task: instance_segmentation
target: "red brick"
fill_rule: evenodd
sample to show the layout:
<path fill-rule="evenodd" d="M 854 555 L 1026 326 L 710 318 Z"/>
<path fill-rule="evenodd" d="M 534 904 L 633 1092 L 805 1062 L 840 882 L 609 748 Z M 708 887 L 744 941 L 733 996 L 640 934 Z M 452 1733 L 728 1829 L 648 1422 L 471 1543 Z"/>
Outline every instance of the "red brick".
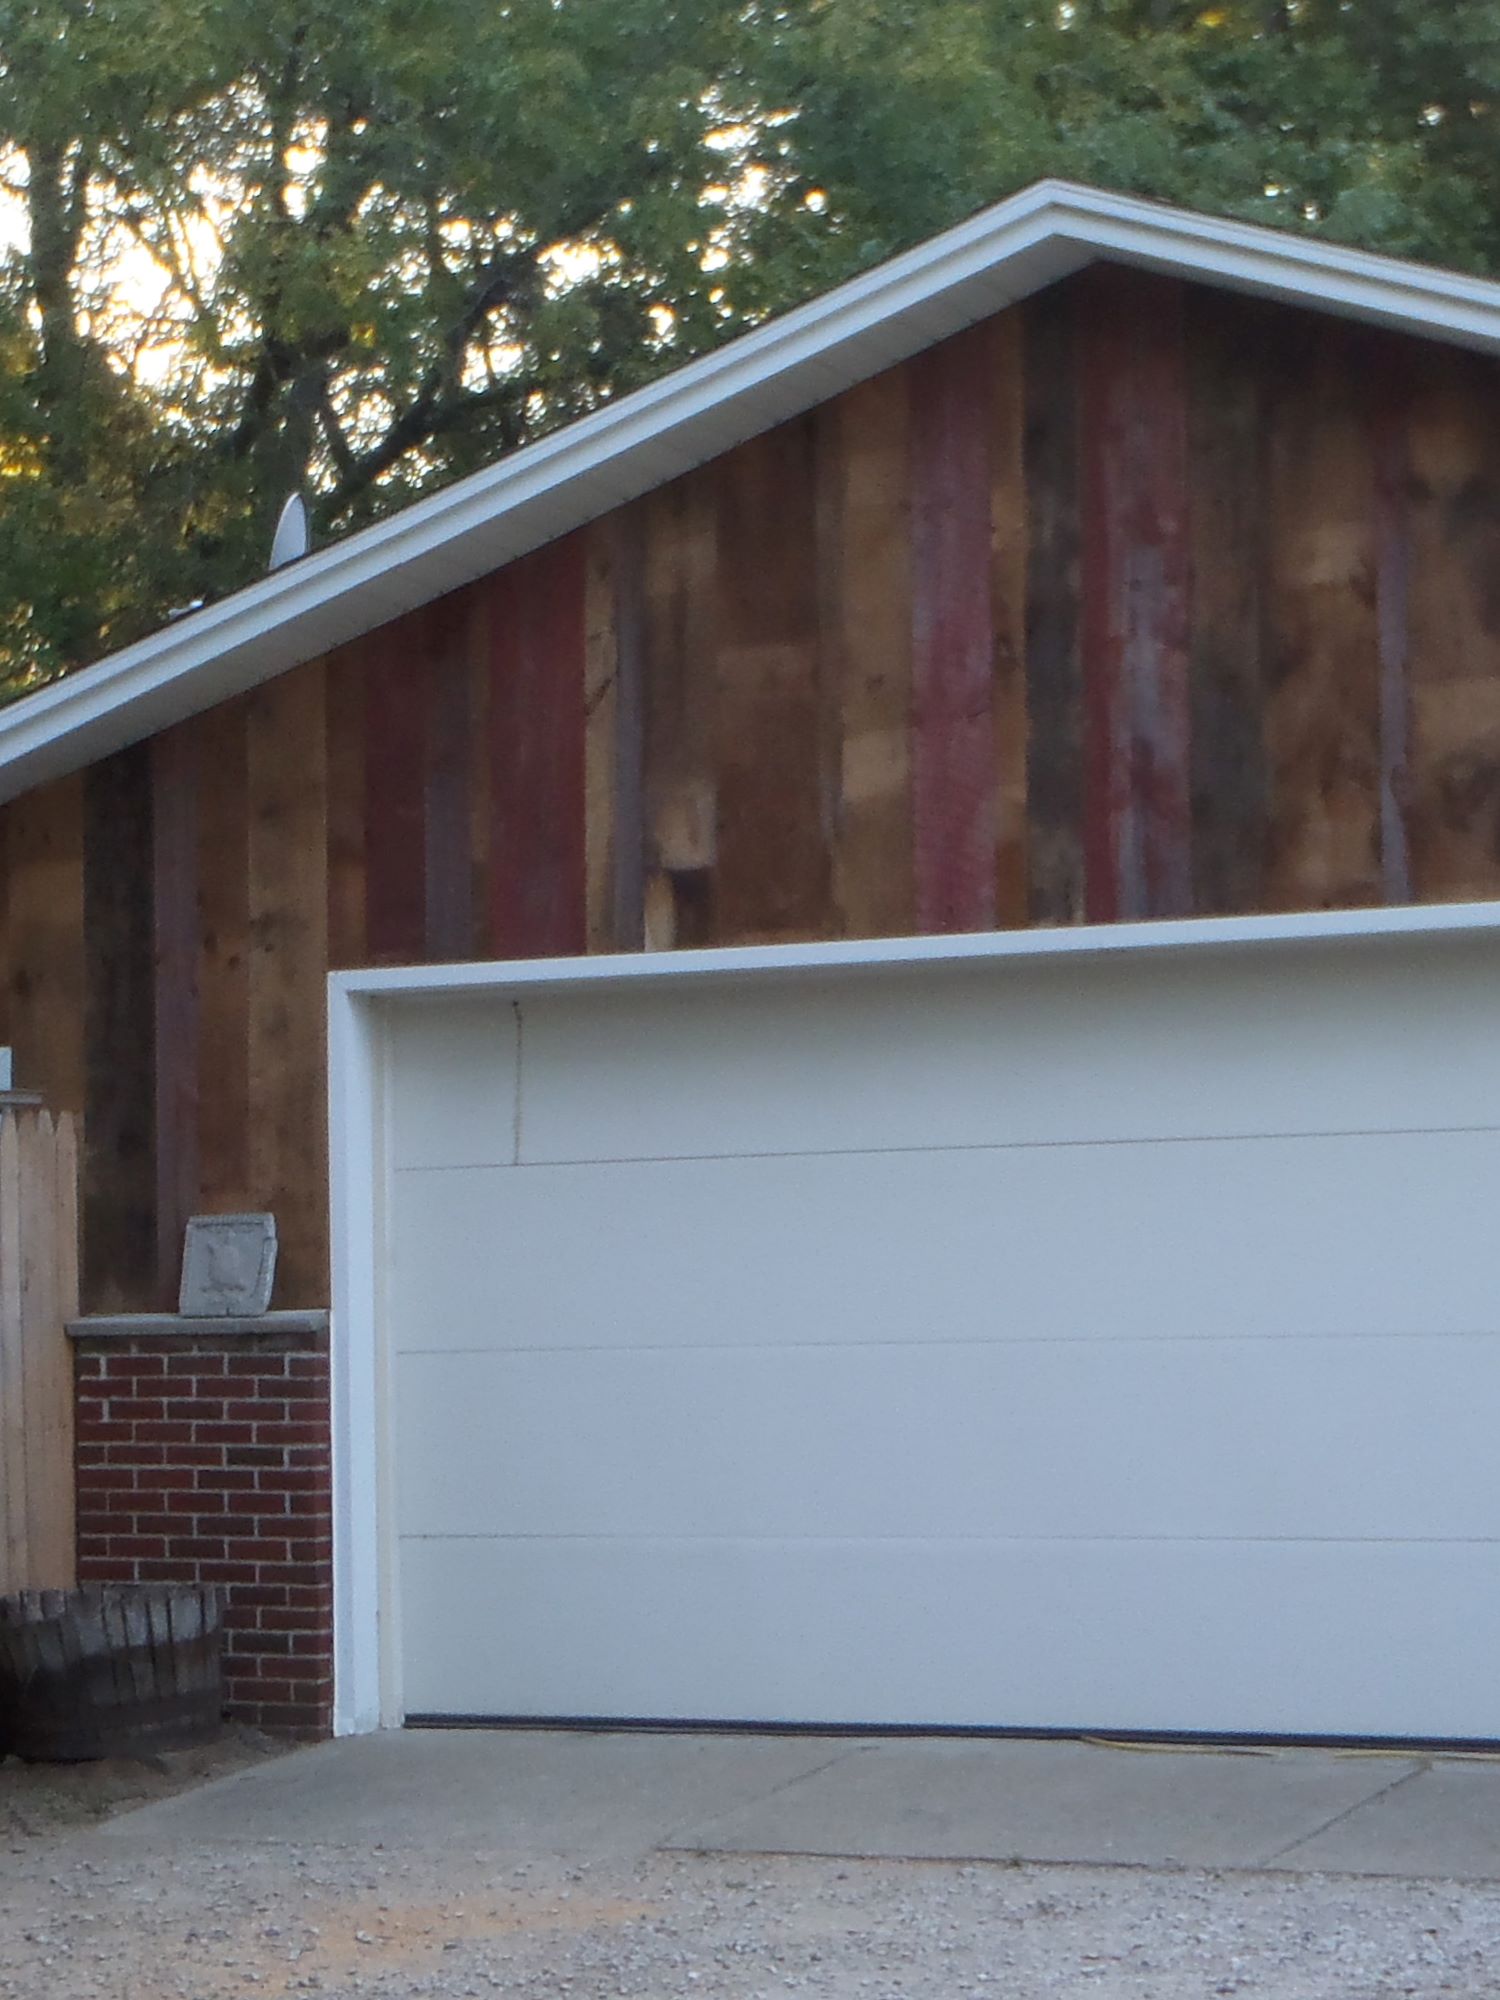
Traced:
<path fill-rule="evenodd" d="M 108 1401 L 108 1413 L 112 1421 L 155 1420 L 162 1415 L 163 1399 L 156 1396 L 148 1397 L 136 1396 L 110 1397 Z"/>
<path fill-rule="evenodd" d="M 262 1622 L 268 1624 L 274 1619 L 292 1618 L 295 1622 L 295 1629 L 299 1629 L 306 1620 L 306 1612 L 287 1610 L 287 1589 L 283 1586 L 254 1584 L 236 1587 L 233 1595 L 235 1604 L 257 1609 L 262 1612 Z"/>
<path fill-rule="evenodd" d="M 190 1441 L 194 1427 L 191 1423 L 154 1420 L 138 1422 L 135 1428 L 135 1439 L 139 1442 L 175 1443 Z"/>
<path fill-rule="evenodd" d="M 258 1443 L 229 1446 L 226 1450 L 226 1464 L 232 1468 L 239 1469 L 264 1467 L 281 1463 L 282 1453 L 274 1445 Z"/>
<path fill-rule="evenodd" d="M 257 1442 L 255 1425 L 247 1423 L 227 1423 L 220 1421 L 197 1422 L 194 1428 L 194 1442 L 201 1444 L 237 1445 Z"/>
<path fill-rule="evenodd" d="M 165 1540 L 159 1536 L 135 1535 L 112 1535 L 109 1539 L 108 1549 L 111 1557 L 147 1558 L 163 1559 L 168 1555 Z"/>
<path fill-rule="evenodd" d="M 248 1399 L 229 1401 L 222 1405 L 222 1418 L 227 1421 L 254 1424 L 264 1421 L 286 1421 L 288 1404 L 280 1397 L 253 1397 Z"/>
<path fill-rule="evenodd" d="M 285 1540 L 257 1535 L 241 1539 L 233 1539 L 228 1542 L 225 1552 L 229 1559 L 254 1563 L 258 1565 L 283 1562 L 290 1559 L 289 1547 Z"/>
<path fill-rule="evenodd" d="M 225 1371 L 226 1361 L 222 1354 L 207 1354 L 195 1349 L 172 1354 L 166 1362 L 166 1373 L 175 1379 L 185 1376 L 212 1377 L 222 1377 Z"/>
<path fill-rule="evenodd" d="M 328 1423 L 319 1421 L 283 1422 L 278 1421 L 264 1421 L 255 1426 L 256 1442 L 291 1446 L 320 1444 L 327 1440 L 329 1433 Z"/>

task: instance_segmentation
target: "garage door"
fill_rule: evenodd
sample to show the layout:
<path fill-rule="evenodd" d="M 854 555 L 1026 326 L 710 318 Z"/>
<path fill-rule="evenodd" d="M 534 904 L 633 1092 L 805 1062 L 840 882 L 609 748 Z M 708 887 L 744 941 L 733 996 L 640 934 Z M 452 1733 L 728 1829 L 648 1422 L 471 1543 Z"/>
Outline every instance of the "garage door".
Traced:
<path fill-rule="evenodd" d="M 1500 1736 L 1500 1369 L 1496 1211 L 1500 1182 L 1500 967 L 1493 944 L 1474 938 L 1026 961 L 787 978 L 404 1003 L 391 1027 L 387 1309 L 403 1703 L 410 1714 L 1474 1737 Z"/>

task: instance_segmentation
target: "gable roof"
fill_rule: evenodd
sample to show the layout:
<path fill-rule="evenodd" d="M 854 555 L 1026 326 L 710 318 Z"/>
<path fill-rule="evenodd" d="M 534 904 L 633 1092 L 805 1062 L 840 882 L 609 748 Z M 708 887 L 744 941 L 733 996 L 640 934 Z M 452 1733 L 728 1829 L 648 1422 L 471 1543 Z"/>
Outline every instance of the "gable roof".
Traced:
<path fill-rule="evenodd" d="M 491 571 L 1097 260 L 1107 259 L 1491 352 L 1500 352 L 1500 283 L 1056 180 L 1046 180 L 514 453 L 0 711 L 0 803 L 241 692 Z"/>

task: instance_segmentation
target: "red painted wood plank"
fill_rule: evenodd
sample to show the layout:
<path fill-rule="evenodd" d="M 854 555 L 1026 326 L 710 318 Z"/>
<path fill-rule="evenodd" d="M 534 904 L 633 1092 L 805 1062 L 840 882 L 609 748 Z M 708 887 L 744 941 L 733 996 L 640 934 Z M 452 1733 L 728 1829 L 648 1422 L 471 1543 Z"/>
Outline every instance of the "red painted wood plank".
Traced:
<path fill-rule="evenodd" d="M 422 616 L 425 638 L 423 680 L 426 693 L 426 767 L 424 777 L 425 957 L 434 962 L 465 959 L 472 955 L 474 939 L 471 804 L 471 714 L 467 600 L 463 593 L 435 602 Z"/>
<path fill-rule="evenodd" d="M 509 565 L 494 581 L 491 604 L 489 733 L 491 773 L 490 946 L 498 957 L 583 953 L 587 944 L 585 770 L 586 541 L 580 532 Z"/>
<path fill-rule="evenodd" d="M 366 947 L 371 963 L 422 962 L 426 954 L 426 706 L 419 620 L 410 614 L 368 636 L 365 697 L 365 774 Z"/>
<path fill-rule="evenodd" d="M 920 932 L 971 931 L 994 925 L 997 899 L 996 756 L 992 694 L 994 638 L 991 586 L 991 346 L 981 326 L 922 354 L 912 366 L 912 798 L 915 842 L 916 920 Z"/>
<path fill-rule="evenodd" d="M 175 1307 L 186 1221 L 199 1205 L 199 1078 L 198 735 L 192 726 L 167 731 L 150 741 L 151 761 L 155 967 L 156 1279 L 159 1305 Z"/>
<path fill-rule="evenodd" d="M 1079 624 L 1079 460 L 1077 364 L 1080 281 L 1075 278 L 1046 289 L 1019 309 L 1023 325 L 1024 482 L 1027 523 L 1024 644 L 1027 741 L 1025 761 L 1027 911 L 1032 924 L 1053 925 L 1079 922 L 1084 915 L 1082 678 Z"/>
<path fill-rule="evenodd" d="M 1189 488 L 1186 374 L 1181 287 L 1174 282 L 1103 266 L 1091 275 L 1081 360 L 1082 492 L 1081 588 L 1085 717 L 1085 850 L 1088 915 L 1097 921 L 1183 914 L 1191 909 L 1191 800 L 1189 711 L 1190 565 L 1187 498 Z"/>

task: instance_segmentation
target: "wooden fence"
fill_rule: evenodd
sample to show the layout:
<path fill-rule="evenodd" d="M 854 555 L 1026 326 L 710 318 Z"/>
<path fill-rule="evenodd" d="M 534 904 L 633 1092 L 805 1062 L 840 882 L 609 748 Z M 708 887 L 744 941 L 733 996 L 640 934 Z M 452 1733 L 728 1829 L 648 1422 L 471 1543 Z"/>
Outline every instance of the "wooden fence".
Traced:
<path fill-rule="evenodd" d="M 12 1093 L 0 1095 L 0 1594 L 26 1588 L 67 1588 L 75 1582 L 74 1403 L 72 1364 L 64 1323 L 78 1314 L 77 1137 L 71 1114 L 52 1115 L 34 1100 Z"/>

